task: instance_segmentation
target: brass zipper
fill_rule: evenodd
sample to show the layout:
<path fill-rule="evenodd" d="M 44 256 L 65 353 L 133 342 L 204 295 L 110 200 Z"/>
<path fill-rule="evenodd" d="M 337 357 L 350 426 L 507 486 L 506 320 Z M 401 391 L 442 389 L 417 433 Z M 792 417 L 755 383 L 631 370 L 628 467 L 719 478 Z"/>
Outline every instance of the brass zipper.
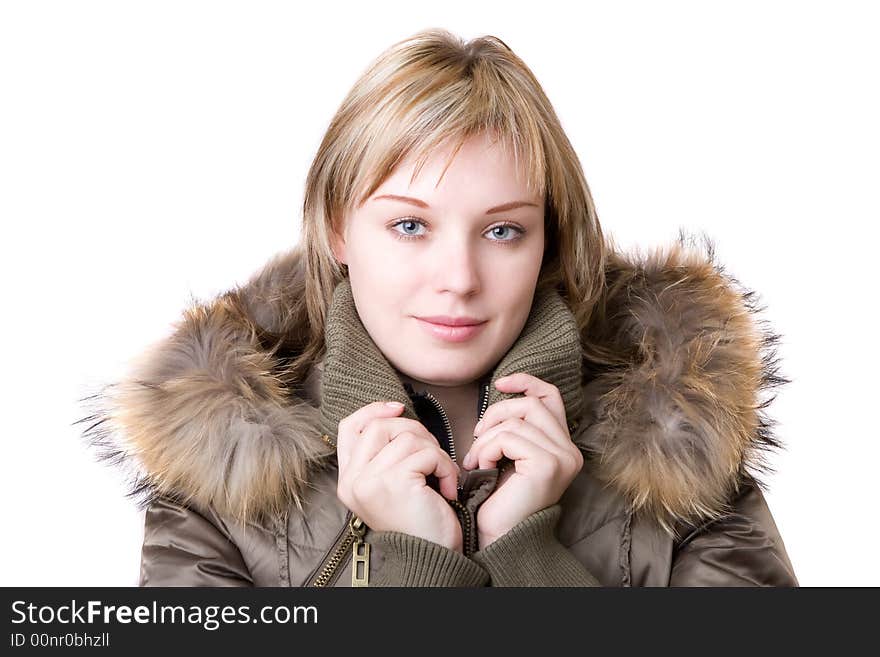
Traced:
<path fill-rule="evenodd" d="M 330 556 L 321 567 L 319 575 L 313 580 L 312 587 L 328 587 L 337 579 L 340 565 L 347 552 L 351 549 L 352 545 L 359 542 L 363 543 L 362 537 L 365 531 L 365 526 L 361 519 L 348 510 L 345 521 L 344 530 L 335 543 Z M 354 586 L 354 578 L 358 571 L 354 570 L 354 562 L 352 574 Z M 365 577 L 369 576 L 367 571 Z"/>
<path fill-rule="evenodd" d="M 470 511 L 458 500 L 447 500 L 447 502 L 455 508 L 460 523 L 462 527 L 463 543 L 463 552 L 466 557 L 470 557 L 476 550 L 477 546 L 473 544 L 476 537 L 475 531 L 473 531 Z"/>
<path fill-rule="evenodd" d="M 359 517 L 355 517 L 349 524 L 350 532 L 353 537 L 352 574 L 352 587 L 365 587 L 369 586 L 369 568 L 370 544 L 362 539 L 366 531 L 366 527 Z"/>

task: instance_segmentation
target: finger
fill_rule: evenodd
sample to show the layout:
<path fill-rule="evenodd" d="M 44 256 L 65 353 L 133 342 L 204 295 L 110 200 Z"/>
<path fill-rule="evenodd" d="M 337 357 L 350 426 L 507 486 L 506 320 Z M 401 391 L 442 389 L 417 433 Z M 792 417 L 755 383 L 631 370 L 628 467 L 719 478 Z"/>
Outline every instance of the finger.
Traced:
<path fill-rule="evenodd" d="M 418 421 L 408 418 L 391 417 L 393 418 L 373 418 L 360 435 L 356 436 L 350 450 L 348 467 L 357 472 L 376 456 L 387 444 L 394 441 L 396 436 L 404 432 L 411 433 L 427 446 L 438 446 L 439 444 L 432 434 Z"/>
<path fill-rule="evenodd" d="M 557 386 L 525 372 L 521 372 L 508 375 L 496 380 L 496 388 L 503 392 L 512 393 L 519 392 L 528 397 L 535 397 L 545 405 L 563 426 L 567 426 L 565 406 L 560 392 Z"/>
<path fill-rule="evenodd" d="M 432 436 L 428 439 L 411 431 L 403 431 L 396 434 L 393 439 L 384 446 L 364 467 L 364 473 L 368 470 L 375 472 L 389 470 L 414 453 L 420 450 L 431 447 L 438 448 L 438 443 Z"/>
<path fill-rule="evenodd" d="M 480 429 L 474 432 L 475 439 L 480 439 L 486 431 L 508 419 L 518 418 L 534 425 L 561 447 L 572 441 L 566 427 L 561 426 L 557 418 L 548 407 L 535 398 L 525 397 L 517 397 L 497 402 L 488 408 L 484 414 L 482 420 L 478 425 Z"/>
<path fill-rule="evenodd" d="M 427 485 L 426 476 L 433 474 L 438 478 L 440 494 L 449 499 L 457 499 L 458 470 L 445 452 L 440 447 L 419 450 L 401 461 L 395 470 L 400 473 L 391 476 L 412 476 L 420 478 L 423 484 Z"/>
<path fill-rule="evenodd" d="M 390 406 L 380 401 L 365 405 L 339 422 L 337 433 L 337 457 L 340 470 L 348 465 L 353 446 L 353 439 L 361 433 L 366 425 L 374 418 L 394 417 L 400 414 L 404 408 L 403 404 Z"/>
<path fill-rule="evenodd" d="M 477 464 L 480 469 L 495 468 L 502 457 L 506 457 L 514 461 L 544 461 L 555 457 L 546 450 L 542 449 L 533 442 L 519 435 L 508 432 L 500 432 L 485 442 L 478 445 L 476 451 L 472 450 L 471 456 L 472 462 Z M 516 463 L 517 471 L 521 471 L 522 464 Z"/>
<path fill-rule="evenodd" d="M 499 433 L 506 432 L 518 435 L 529 440 L 541 449 L 561 458 L 565 456 L 565 449 L 533 424 L 518 418 L 510 418 L 482 433 L 478 441 L 473 442 L 469 451 L 465 456 L 463 463 L 464 467 L 469 469 L 477 460 L 475 455 L 479 452 L 479 448 Z"/>

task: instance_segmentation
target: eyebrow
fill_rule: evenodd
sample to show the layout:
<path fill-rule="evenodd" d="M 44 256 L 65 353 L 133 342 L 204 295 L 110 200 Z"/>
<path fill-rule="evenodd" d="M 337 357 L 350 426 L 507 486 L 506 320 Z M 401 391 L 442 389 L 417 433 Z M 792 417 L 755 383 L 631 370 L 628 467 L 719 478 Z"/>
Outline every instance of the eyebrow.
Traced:
<path fill-rule="evenodd" d="M 373 200 L 387 199 L 406 203 L 427 209 L 431 207 L 422 200 L 416 198 L 392 194 L 384 194 L 379 196 L 374 197 Z M 490 208 L 486 212 L 487 215 L 506 211 L 526 206 L 539 207 L 537 204 L 526 201 L 514 201 Z"/>

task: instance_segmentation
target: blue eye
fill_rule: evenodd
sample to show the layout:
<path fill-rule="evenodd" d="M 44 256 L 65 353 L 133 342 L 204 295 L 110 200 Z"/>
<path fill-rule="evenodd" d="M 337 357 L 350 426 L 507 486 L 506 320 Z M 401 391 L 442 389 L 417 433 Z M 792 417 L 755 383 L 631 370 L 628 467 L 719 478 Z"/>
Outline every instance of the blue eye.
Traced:
<path fill-rule="evenodd" d="M 495 225 L 486 232 L 494 234 L 497 239 L 490 239 L 490 241 L 505 245 L 516 242 L 522 238 L 526 231 L 515 224 L 505 222 Z M 419 226 L 425 226 L 423 221 L 413 218 L 407 217 L 398 221 L 391 225 L 395 238 L 406 241 L 422 239 L 425 233 L 419 234 L 414 234 L 407 232 L 401 232 L 395 229 L 398 227 L 404 227 L 404 230 L 414 230 Z M 516 231 L 517 235 L 508 239 L 504 239 L 505 232 L 509 229 Z M 498 231 L 503 234 L 499 236 Z"/>
<path fill-rule="evenodd" d="M 502 233 L 507 230 L 514 228 L 515 227 L 509 224 L 503 224 L 496 226 L 489 230 L 497 237 L 499 237 L 497 231 L 502 231 Z M 507 241 L 506 239 L 502 241 Z"/>
<path fill-rule="evenodd" d="M 421 222 L 411 219 L 403 219 L 393 225 L 394 228 L 401 226 L 407 227 L 418 226 L 420 225 L 425 226 Z M 414 235 L 407 233 L 401 233 L 394 231 L 403 239 L 414 239 L 420 237 L 419 235 Z"/>

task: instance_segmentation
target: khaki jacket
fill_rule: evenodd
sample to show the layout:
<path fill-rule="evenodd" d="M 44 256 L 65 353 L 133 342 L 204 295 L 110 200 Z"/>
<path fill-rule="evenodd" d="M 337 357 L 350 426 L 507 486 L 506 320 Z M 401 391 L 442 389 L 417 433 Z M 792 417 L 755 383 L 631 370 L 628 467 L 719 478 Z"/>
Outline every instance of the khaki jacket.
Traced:
<path fill-rule="evenodd" d="M 398 400 L 405 404 L 404 416 L 422 421 L 447 447 L 438 417 L 403 385 L 358 321 L 347 280 L 337 286 L 327 316 L 325 357 L 314 364 L 305 382 L 285 379 L 284 324 L 302 280 L 301 253 L 296 249 L 273 258 L 246 284 L 187 310 L 170 335 L 140 354 L 127 377 L 90 398 L 85 437 L 100 457 L 129 471 L 132 495 L 146 512 L 140 584 L 152 586 L 798 586 L 796 575 L 761 489 L 762 453 L 782 445 L 771 432 L 763 392 L 782 382 L 772 346 L 778 338 L 757 321 L 753 293 L 741 289 L 707 255 L 678 243 L 647 256 L 611 255 L 600 317 L 581 335 L 568 304 L 555 290 L 537 290 L 531 314 L 516 343 L 482 383 L 481 409 L 509 396 L 494 389 L 494 379 L 524 370 L 560 388 L 572 438 L 584 453 L 584 466 L 558 503 L 528 518 L 483 551 L 477 549 L 473 533 L 480 504 L 493 492 L 500 469 L 475 471 L 462 477 L 455 506 L 466 539 L 464 554 L 399 532 L 373 532 L 337 499 L 336 430 L 340 419 L 373 400 Z M 609 356 L 603 366 L 584 358 L 584 339 Z"/>

